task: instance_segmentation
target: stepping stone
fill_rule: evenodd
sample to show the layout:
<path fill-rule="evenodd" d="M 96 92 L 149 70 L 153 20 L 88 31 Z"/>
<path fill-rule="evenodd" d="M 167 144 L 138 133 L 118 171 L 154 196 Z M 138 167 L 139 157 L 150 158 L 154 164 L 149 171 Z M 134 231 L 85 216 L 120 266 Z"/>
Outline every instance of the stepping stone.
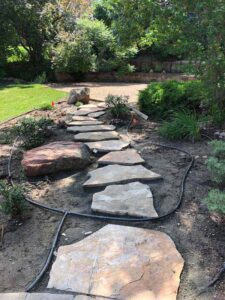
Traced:
<path fill-rule="evenodd" d="M 114 185 L 106 187 L 104 191 L 94 194 L 91 209 L 97 212 L 110 214 L 117 215 L 126 215 L 138 217 L 157 217 L 158 215 L 154 207 L 153 200 L 153 196 L 148 186 L 139 182 L 134 182 L 129 184 L 119 185 Z"/>
<path fill-rule="evenodd" d="M 111 152 L 105 155 L 98 160 L 98 163 L 101 164 L 107 165 L 108 164 L 113 164 L 128 165 L 132 165 L 141 164 L 145 162 L 137 152 L 136 150 L 132 149 L 128 149 L 124 151 L 119 151 Z"/>
<path fill-rule="evenodd" d="M 97 119 L 87 116 L 73 116 L 72 119 L 74 121 L 94 121 Z"/>
<path fill-rule="evenodd" d="M 97 118 L 105 114 L 107 112 L 103 111 L 98 111 L 100 112 L 96 112 L 90 113 L 87 115 L 90 117 Z"/>
<path fill-rule="evenodd" d="M 27 176 L 36 176 L 43 175 L 60 171 L 65 170 L 77 170 L 84 169 L 90 162 L 90 153 L 88 148 L 85 144 L 81 143 L 77 143 L 68 141 L 58 141 L 39 147 L 35 148 L 24 153 L 22 162 L 22 166 Z"/>
<path fill-rule="evenodd" d="M 104 132 L 100 132 L 80 133 L 74 136 L 74 140 L 77 141 L 84 141 L 82 142 L 91 141 L 96 141 L 111 140 L 118 139 L 119 137 L 118 133 L 115 131 L 106 131 Z"/>
<path fill-rule="evenodd" d="M 128 147 L 130 143 L 129 142 L 125 142 L 120 140 L 109 140 L 105 141 L 101 141 L 85 143 L 91 150 L 94 150 L 100 152 L 118 151 Z"/>
<path fill-rule="evenodd" d="M 48 283 L 48 288 L 54 288 L 58 290 L 69 291 L 80 293 L 96 295 L 100 297 L 108 297 L 120 300 L 176 300 L 178 290 L 180 281 L 180 275 L 183 269 L 184 261 L 171 238 L 167 234 L 157 231 L 133 227 L 114 225 L 106 225 L 95 233 L 76 243 L 69 245 L 59 247 L 56 260 L 53 264 L 50 274 L 50 279 Z"/>
<path fill-rule="evenodd" d="M 85 126 L 94 125 L 98 125 L 103 124 L 103 122 L 96 120 L 92 120 L 94 121 L 74 121 L 66 123 L 67 126 Z"/>
<path fill-rule="evenodd" d="M 67 129 L 68 132 L 87 132 L 104 131 L 111 131 L 115 130 L 115 126 L 113 125 L 91 125 L 89 126 L 72 126 L 68 128 Z"/>
<path fill-rule="evenodd" d="M 0 299 L 3 300 L 107 300 L 107 298 L 98 297 L 94 297 L 82 295 L 72 296 L 74 295 L 63 294 L 59 294 L 41 293 L 0 293 Z"/>
<path fill-rule="evenodd" d="M 72 300 L 76 299 L 76 300 L 78 299 L 73 297 L 75 296 L 69 295 L 43 293 L 2 293 L 4 294 L 0 294 L 0 299 L 3 300 Z"/>
<path fill-rule="evenodd" d="M 109 165 L 89 172 L 90 179 L 89 179 L 82 185 L 85 187 L 91 187 L 106 186 L 111 184 L 122 183 L 126 183 L 128 182 L 140 180 L 145 181 L 149 181 L 159 179 L 161 178 L 161 175 L 151 171 L 140 165 L 134 166 Z"/>
<path fill-rule="evenodd" d="M 106 109 L 98 107 L 94 107 L 92 108 L 82 108 L 76 111 L 73 115 L 76 116 L 85 116 L 89 115 L 91 117 L 94 117 L 92 116 L 91 116 L 88 114 L 99 112 L 101 112 L 105 110 Z"/>

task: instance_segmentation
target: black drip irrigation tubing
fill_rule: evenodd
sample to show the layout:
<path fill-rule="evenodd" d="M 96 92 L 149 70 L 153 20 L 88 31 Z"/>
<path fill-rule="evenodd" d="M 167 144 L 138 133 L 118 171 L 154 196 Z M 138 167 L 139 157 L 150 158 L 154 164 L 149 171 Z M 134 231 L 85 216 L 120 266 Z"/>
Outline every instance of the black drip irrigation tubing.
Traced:
<path fill-rule="evenodd" d="M 48 210 L 56 213 L 63 214 L 63 216 L 57 230 L 53 240 L 52 245 L 50 250 L 46 261 L 39 274 L 35 278 L 29 285 L 26 289 L 26 293 L 33 289 L 43 276 L 48 268 L 55 250 L 59 237 L 62 228 L 65 221 L 68 216 L 88 218 L 97 220 L 106 221 L 131 222 L 144 222 L 148 221 L 161 220 L 167 218 L 178 210 L 182 203 L 184 195 L 186 181 L 189 173 L 194 164 L 194 157 L 188 152 L 184 150 L 174 146 L 160 144 L 158 143 L 148 142 L 143 144 L 145 147 L 149 145 L 161 147 L 166 149 L 175 150 L 183 153 L 189 156 L 190 162 L 187 167 L 181 181 L 178 199 L 176 206 L 166 213 L 158 217 L 136 218 L 114 217 L 107 216 L 82 213 L 71 211 L 64 210 L 57 208 L 52 208 L 46 205 L 38 203 L 27 197 L 26 196 L 26 201 L 35 206 L 39 207 L 39 208 Z M 14 142 L 10 154 L 8 165 L 8 179 L 10 184 L 13 185 L 12 173 L 11 171 L 12 159 L 18 137 Z"/>

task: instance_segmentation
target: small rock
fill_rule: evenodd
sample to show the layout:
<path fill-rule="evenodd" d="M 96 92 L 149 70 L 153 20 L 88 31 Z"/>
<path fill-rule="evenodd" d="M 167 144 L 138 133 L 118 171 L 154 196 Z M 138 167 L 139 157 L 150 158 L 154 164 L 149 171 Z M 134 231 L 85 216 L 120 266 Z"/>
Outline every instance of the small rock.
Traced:
<path fill-rule="evenodd" d="M 76 89 L 72 89 L 69 96 L 67 103 L 70 104 L 74 104 L 79 101 L 85 104 L 89 103 L 90 99 L 90 89 L 85 87 L 84 88 Z"/>

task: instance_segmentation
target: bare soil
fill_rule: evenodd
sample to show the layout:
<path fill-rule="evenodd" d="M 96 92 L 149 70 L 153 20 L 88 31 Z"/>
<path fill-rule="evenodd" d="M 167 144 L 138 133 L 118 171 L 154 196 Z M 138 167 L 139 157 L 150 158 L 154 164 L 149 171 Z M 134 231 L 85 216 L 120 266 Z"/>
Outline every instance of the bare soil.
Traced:
<path fill-rule="evenodd" d="M 210 177 L 205 165 L 205 161 L 210 154 L 210 150 L 207 139 L 203 139 L 195 144 L 184 141 L 177 143 L 169 143 L 188 151 L 195 157 L 195 164 L 188 177 L 183 204 L 177 212 L 162 221 L 131 223 L 116 223 L 123 225 L 135 226 L 162 231 L 168 234 L 174 241 L 185 261 L 185 266 L 181 278 L 178 300 L 190 300 L 199 299 L 210 300 L 214 299 L 221 300 L 225 299 L 225 276 L 212 288 L 198 297 L 197 295 L 201 288 L 207 285 L 221 267 L 225 259 L 225 225 L 217 225 L 211 220 L 208 210 L 201 200 L 205 197 L 212 184 Z M 0 249 L 0 292 L 23 291 L 26 285 L 38 274 L 46 259 L 55 231 L 60 220 L 61 216 L 29 205 L 29 209 L 24 218 L 17 221 L 10 221 L 0 213 L 0 224 L 4 225 L 4 243 Z M 157 124 L 146 122 L 138 125 L 127 133 L 125 128 L 117 129 L 134 140 L 133 147 L 138 149 L 146 162 L 145 166 L 162 175 L 164 180 L 148 184 L 153 191 L 157 212 L 163 214 L 170 210 L 177 202 L 181 178 L 189 162 L 186 156 L 177 151 L 142 145 L 148 141 L 166 144 L 169 142 L 159 138 L 156 131 Z M 29 193 L 34 200 L 56 207 L 91 213 L 90 209 L 93 192 L 97 190 L 84 190 L 82 184 L 87 178 L 87 174 L 90 169 L 96 168 L 95 162 L 97 158 L 93 156 L 93 164 L 85 170 L 77 173 L 71 172 L 64 172 L 54 175 L 31 179 L 26 179 L 22 175 L 20 163 L 23 154 L 17 153 L 13 160 L 13 176 L 16 181 L 23 181 L 29 189 Z M 107 223 L 89 219 L 69 217 L 65 224 L 57 246 L 69 244 L 84 239 L 87 233 L 97 231 Z M 64 120 L 69 107 L 63 102 L 55 111 L 47 112 L 35 112 L 31 114 L 37 117 L 47 114 L 57 122 Z M 55 140 L 73 140 L 73 134 L 65 134 L 65 129 L 56 128 L 51 138 L 47 142 Z M 35 289 L 35 291 L 46 291 L 50 270 Z M 107 116 L 101 119 L 107 120 Z M 5 128 L 12 125 L 9 123 Z"/>

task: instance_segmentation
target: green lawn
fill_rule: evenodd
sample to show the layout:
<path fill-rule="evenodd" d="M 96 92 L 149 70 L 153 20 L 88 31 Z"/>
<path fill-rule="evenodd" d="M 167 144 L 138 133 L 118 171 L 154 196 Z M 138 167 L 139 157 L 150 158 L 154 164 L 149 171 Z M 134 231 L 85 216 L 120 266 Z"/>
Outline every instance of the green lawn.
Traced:
<path fill-rule="evenodd" d="M 26 112 L 35 108 L 40 108 L 44 104 L 51 104 L 52 101 L 57 101 L 68 95 L 64 92 L 58 91 L 40 84 L 14 84 L 12 85 L 4 86 L 0 86 L 0 122 L 11 118 Z"/>

